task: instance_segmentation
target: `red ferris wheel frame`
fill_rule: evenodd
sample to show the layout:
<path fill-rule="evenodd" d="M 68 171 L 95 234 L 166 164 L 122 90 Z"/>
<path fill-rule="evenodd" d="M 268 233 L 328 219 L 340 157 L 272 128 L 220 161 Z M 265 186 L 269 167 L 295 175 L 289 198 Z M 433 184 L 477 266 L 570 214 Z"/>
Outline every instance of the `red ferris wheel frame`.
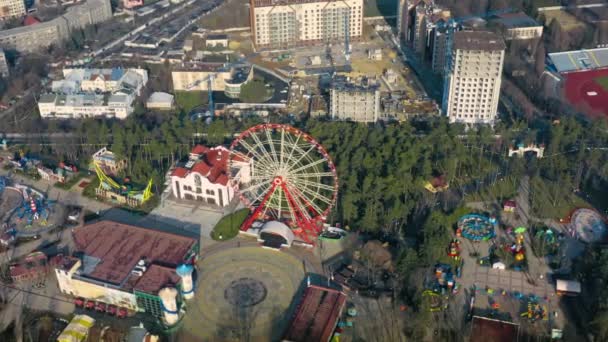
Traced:
<path fill-rule="evenodd" d="M 242 132 L 232 143 L 230 147 L 230 161 L 227 165 L 228 174 L 232 177 L 230 170 L 234 157 L 239 155 L 237 148 L 246 139 L 264 131 L 271 141 L 268 131 L 275 132 L 287 133 L 297 137 L 296 142 L 301 140 L 309 145 L 311 150 L 316 150 L 322 159 L 317 163 L 325 163 L 328 176 L 333 179 L 333 186 L 327 186 L 326 190 L 331 191 L 331 198 L 323 202 L 326 206 L 323 210 L 313 203 L 307 198 L 306 189 L 302 190 L 290 183 L 289 179 L 285 179 L 280 175 L 273 175 L 265 182 L 271 182 L 270 186 L 259 203 L 254 203 L 241 192 L 239 181 L 231 179 L 230 183 L 234 190 L 239 196 L 242 202 L 249 207 L 252 213 L 243 223 L 240 228 L 243 232 L 248 230 L 257 219 L 265 219 L 264 215 L 269 205 L 269 200 L 277 190 L 283 192 L 292 219 L 291 226 L 293 233 L 308 243 L 314 243 L 313 239 L 323 230 L 323 223 L 336 202 L 338 193 L 338 178 L 335 165 L 324 147 L 311 136 L 289 125 L 268 123 L 254 126 Z M 295 222 L 297 228 L 292 227 Z"/>

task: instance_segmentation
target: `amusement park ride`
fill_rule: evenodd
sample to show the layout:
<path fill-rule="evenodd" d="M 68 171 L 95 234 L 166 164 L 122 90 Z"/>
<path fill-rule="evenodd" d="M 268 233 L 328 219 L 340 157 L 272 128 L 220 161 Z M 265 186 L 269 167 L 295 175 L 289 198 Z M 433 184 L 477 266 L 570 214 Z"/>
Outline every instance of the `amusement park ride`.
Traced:
<path fill-rule="evenodd" d="M 16 184 L 12 186 L 9 186 L 7 178 L 3 177 L 0 177 L 0 194 L 7 190 L 17 191 L 22 197 L 22 203 L 15 209 L 14 214 L 17 219 L 17 222 L 25 222 L 25 227 L 30 227 L 35 222 L 43 226 L 47 225 L 47 221 L 51 210 L 56 201 L 47 200 L 45 196 L 41 193 L 24 185 Z"/>
<path fill-rule="evenodd" d="M 278 221 L 289 227 L 296 237 L 309 244 L 314 244 L 314 241 L 323 229 L 323 223 L 336 201 L 338 189 L 338 179 L 335 165 L 325 149 L 311 136 L 291 126 L 279 124 L 262 124 L 251 128 L 240 134 L 233 142 L 230 148 L 230 159 L 228 164 L 230 183 L 246 205 L 251 209 L 252 213 L 241 226 L 242 231 L 248 231 L 256 221 Z M 249 172 L 245 173 L 241 171 L 243 164 L 247 164 Z"/>
<path fill-rule="evenodd" d="M 96 191 L 98 196 L 111 199 L 128 205 L 134 207 L 138 206 L 146 202 L 153 196 L 151 188 L 152 186 L 152 179 L 149 180 L 147 186 L 144 190 L 134 190 L 129 186 L 119 184 L 106 174 L 99 165 L 95 163 L 95 170 L 99 180 L 99 186 Z"/>

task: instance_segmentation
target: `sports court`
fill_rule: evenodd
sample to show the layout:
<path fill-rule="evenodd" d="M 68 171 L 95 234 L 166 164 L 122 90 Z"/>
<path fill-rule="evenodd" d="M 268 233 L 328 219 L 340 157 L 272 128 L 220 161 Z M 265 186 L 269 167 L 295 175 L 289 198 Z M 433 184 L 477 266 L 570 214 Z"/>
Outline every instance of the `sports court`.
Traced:
<path fill-rule="evenodd" d="M 561 75 L 564 80 L 564 86 L 563 88 L 565 97 L 574 107 L 587 113 L 592 116 L 608 116 L 608 48 L 599 48 L 553 53 L 549 54 L 552 69 Z"/>
<path fill-rule="evenodd" d="M 565 84 L 564 89 L 565 95 L 569 102 L 575 107 L 583 110 L 593 116 L 601 115 L 608 116 L 608 69 L 593 70 L 576 72 L 569 73 L 565 75 Z"/>

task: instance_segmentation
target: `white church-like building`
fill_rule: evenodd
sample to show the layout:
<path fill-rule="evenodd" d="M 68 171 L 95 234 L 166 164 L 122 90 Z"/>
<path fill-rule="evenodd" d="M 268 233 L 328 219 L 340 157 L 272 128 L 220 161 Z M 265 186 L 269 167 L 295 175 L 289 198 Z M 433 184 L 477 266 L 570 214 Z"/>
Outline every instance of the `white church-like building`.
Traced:
<path fill-rule="evenodd" d="M 227 165 L 229 160 L 230 152 L 227 148 L 220 146 L 210 148 L 202 145 L 197 145 L 192 150 L 189 156 L 189 160 L 184 164 L 175 168 L 171 175 L 171 185 L 173 196 L 179 199 L 197 201 L 219 206 L 227 206 L 233 199 L 235 194 L 234 189 L 230 186 Z M 244 171 L 242 168 L 240 172 Z"/>

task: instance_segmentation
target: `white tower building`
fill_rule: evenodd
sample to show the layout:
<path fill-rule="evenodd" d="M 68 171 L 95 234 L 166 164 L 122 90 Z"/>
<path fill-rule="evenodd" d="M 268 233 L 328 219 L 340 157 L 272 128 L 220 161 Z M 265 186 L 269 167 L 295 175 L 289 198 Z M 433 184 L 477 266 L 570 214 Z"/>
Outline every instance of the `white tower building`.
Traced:
<path fill-rule="evenodd" d="M 176 268 L 177 275 L 181 277 L 182 281 L 181 282 L 181 288 L 182 286 L 181 293 L 185 300 L 189 300 L 194 297 L 194 293 L 192 276 L 193 268 L 191 265 L 182 264 Z"/>
<path fill-rule="evenodd" d="M 164 288 L 159 291 L 159 296 L 161 299 L 162 309 L 164 316 L 164 320 L 167 325 L 171 326 L 177 323 L 179 319 L 179 316 L 177 306 L 176 297 L 178 293 L 175 288 Z"/>

